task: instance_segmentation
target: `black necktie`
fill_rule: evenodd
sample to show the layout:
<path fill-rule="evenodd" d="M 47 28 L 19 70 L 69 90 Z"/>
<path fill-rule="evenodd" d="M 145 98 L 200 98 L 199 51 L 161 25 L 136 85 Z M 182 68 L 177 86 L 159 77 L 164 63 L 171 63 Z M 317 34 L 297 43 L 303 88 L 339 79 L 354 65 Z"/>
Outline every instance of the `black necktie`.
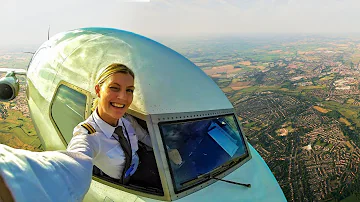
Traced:
<path fill-rule="evenodd" d="M 130 179 L 130 174 L 129 176 L 125 178 L 125 174 L 128 169 L 130 168 L 132 157 L 132 153 L 131 148 L 130 141 L 126 139 L 123 133 L 122 127 L 120 126 L 119 126 L 116 128 L 114 133 L 118 135 L 118 138 L 116 138 L 124 152 L 125 156 L 125 166 L 121 176 L 121 180 L 122 184 L 126 184 L 128 183 Z"/>

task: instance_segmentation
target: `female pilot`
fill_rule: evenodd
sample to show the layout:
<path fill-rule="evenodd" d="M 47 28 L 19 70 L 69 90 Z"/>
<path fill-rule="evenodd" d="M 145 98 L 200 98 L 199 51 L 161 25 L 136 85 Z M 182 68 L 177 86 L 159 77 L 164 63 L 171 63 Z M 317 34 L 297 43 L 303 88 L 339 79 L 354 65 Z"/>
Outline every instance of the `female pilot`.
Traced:
<path fill-rule="evenodd" d="M 127 116 L 127 120 L 123 117 L 133 100 L 134 84 L 134 72 L 124 65 L 115 63 L 105 68 L 98 76 L 95 82 L 95 90 L 97 97 L 94 102 L 93 107 L 93 112 L 87 119 L 76 126 L 73 133 L 73 137 L 67 147 L 67 151 L 72 152 L 80 152 L 90 157 L 95 165 L 105 174 L 115 179 L 119 179 L 122 184 L 127 184 L 137 169 L 139 164 L 139 158 L 137 154 L 139 140 L 151 147 L 150 137 L 138 124 L 131 116 Z M 160 183 L 160 178 L 157 182 Z"/>
<path fill-rule="evenodd" d="M 134 74 L 127 66 L 120 64 L 111 64 L 100 72 L 96 80 L 95 90 L 98 97 L 94 102 L 93 114 L 86 120 L 75 127 L 73 136 L 66 151 L 57 151 L 35 152 L 12 148 L 0 144 L 0 160 L 0 201 L 4 199 L 19 201 L 81 201 L 88 190 L 91 182 L 92 165 L 94 164 L 106 174 L 114 179 L 118 179 L 124 184 L 128 183 L 131 175 L 131 180 L 140 179 L 149 185 L 162 186 L 157 172 L 149 172 L 151 167 L 156 168 L 155 158 L 143 158 L 149 162 L 143 166 L 139 164 L 139 158 L 137 154 L 139 140 L 151 147 L 150 138 L 146 131 L 130 116 L 123 117 L 133 99 L 134 83 Z M 171 160 L 177 164 L 181 164 L 181 158 L 178 151 L 174 150 L 170 156 Z"/>

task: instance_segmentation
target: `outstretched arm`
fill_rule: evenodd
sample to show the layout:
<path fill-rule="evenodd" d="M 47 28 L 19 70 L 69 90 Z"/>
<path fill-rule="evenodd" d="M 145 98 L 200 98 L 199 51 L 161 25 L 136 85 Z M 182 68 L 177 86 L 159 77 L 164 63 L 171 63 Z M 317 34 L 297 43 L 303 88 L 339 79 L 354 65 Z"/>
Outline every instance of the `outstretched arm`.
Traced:
<path fill-rule="evenodd" d="M 90 186 L 92 174 L 92 169 L 93 165 L 92 160 L 97 154 L 99 144 L 94 136 L 88 135 L 86 130 L 80 126 L 74 128 L 74 136 L 71 140 L 66 151 L 57 151 L 35 152 L 13 148 L 0 144 L 0 176 L 3 180 L 3 182 L 0 181 L 0 202 L 5 201 L 11 196 L 15 201 L 82 201 Z M 9 196 L 7 190 L 12 194 Z"/>
<path fill-rule="evenodd" d="M 0 202 L 14 202 L 14 199 L 7 185 L 4 181 L 1 175 L 0 176 Z"/>
<path fill-rule="evenodd" d="M 0 144 L 0 170 L 0 174 L 12 195 L 15 201 L 82 201 L 90 186 L 92 173 L 92 159 L 88 156 L 80 152 L 53 151 L 39 152 L 33 152 L 25 150 L 16 149 Z"/>

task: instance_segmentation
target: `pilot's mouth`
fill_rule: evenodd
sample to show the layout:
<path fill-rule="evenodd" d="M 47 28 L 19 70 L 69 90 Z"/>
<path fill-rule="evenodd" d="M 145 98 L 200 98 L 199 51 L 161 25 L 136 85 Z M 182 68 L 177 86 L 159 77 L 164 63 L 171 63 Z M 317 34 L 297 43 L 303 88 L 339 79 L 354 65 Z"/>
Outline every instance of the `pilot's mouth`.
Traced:
<path fill-rule="evenodd" d="M 126 106 L 124 104 L 120 104 L 111 102 L 110 104 L 114 107 L 119 108 L 123 108 Z"/>

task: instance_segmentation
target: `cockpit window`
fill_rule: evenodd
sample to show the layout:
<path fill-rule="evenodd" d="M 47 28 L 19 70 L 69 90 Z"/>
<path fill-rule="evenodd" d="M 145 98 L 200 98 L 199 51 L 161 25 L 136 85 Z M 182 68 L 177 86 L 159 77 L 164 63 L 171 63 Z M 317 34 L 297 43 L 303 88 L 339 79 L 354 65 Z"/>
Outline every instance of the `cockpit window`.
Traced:
<path fill-rule="evenodd" d="M 234 115 L 227 115 L 220 117 L 182 122 L 174 122 L 160 123 L 159 125 L 163 140 L 165 145 L 174 183 L 175 192 L 177 193 L 183 190 L 191 187 L 203 182 L 207 178 L 199 179 L 205 174 L 218 174 L 226 170 L 239 162 L 248 156 L 248 152 L 242 135 Z"/>
<path fill-rule="evenodd" d="M 62 136 L 67 144 L 71 140 L 74 127 L 80 122 L 84 120 L 86 105 L 86 95 L 83 94 L 62 84 L 59 86 L 58 90 L 55 95 L 53 102 L 51 106 L 51 116 L 54 122 Z"/>

